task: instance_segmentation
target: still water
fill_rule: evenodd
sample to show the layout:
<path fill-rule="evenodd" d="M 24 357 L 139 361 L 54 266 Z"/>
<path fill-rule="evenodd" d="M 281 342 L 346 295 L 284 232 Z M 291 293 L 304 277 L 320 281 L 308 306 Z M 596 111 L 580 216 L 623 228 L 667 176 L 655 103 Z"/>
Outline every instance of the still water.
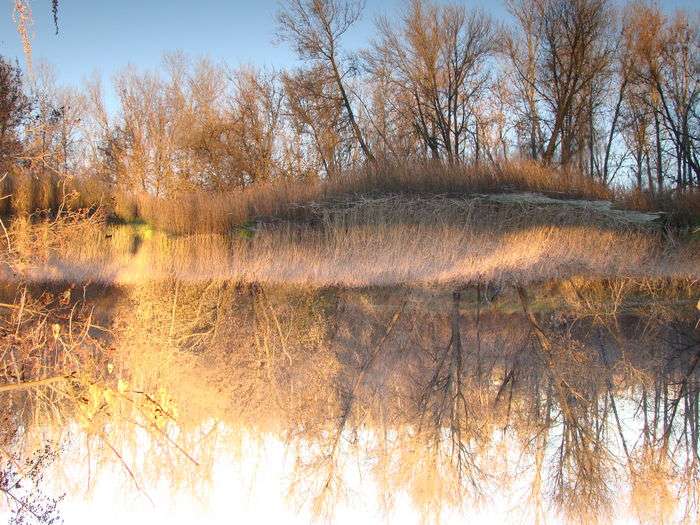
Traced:
<path fill-rule="evenodd" d="M 222 523 L 260 521 L 304 524 L 314 519 L 336 523 L 503 523 L 696 523 L 700 498 L 700 370 L 700 286 L 691 278 L 574 276 L 530 281 L 506 280 L 348 287 L 256 282 L 219 270 L 231 247 L 198 240 L 201 251 L 153 250 L 151 233 L 106 235 L 102 249 L 69 249 L 34 269 L 30 280 L 18 280 L 8 269 L 2 286 L 1 325 L 2 405 L 0 489 L 6 496 L 5 515 L 13 521 L 83 523 L 105 522 Z M 168 253 L 156 261 L 151 253 Z"/>

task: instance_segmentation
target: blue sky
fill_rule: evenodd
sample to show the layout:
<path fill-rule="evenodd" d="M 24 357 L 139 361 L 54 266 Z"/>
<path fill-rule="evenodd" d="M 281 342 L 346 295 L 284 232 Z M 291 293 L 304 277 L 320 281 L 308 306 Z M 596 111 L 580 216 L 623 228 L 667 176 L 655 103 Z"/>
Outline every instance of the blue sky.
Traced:
<path fill-rule="evenodd" d="M 54 65 L 60 83 L 77 84 L 97 71 L 107 81 L 115 71 L 130 63 L 140 67 L 149 68 L 158 65 L 164 52 L 180 50 L 195 56 L 204 55 L 235 65 L 248 63 L 280 68 L 295 63 L 293 54 L 283 45 L 273 45 L 274 17 L 278 4 L 276 0 L 235 1 L 229 0 L 60 0 L 60 33 L 55 36 L 51 14 L 50 0 L 30 0 L 34 15 L 33 37 L 34 61 L 44 60 Z M 374 16 L 381 13 L 395 15 L 401 12 L 402 0 L 367 0 L 363 19 L 348 37 L 348 46 L 364 46 L 372 33 Z M 0 54 L 24 61 L 21 43 L 12 19 L 13 0 L 0 0 Z M 498 18 L 505 15 L 501 1 L 467 0 L 467 4 L 478 5 Z M 692 0 L 665 0 L 662 4 L 669 7 L 695 5 Z"/>
<path fill-rule="evenodd" d="M 197 56 L 206 54 L 217 60 L 224 60 L 233 65 L 245 63 L 282 67 L 294 62 L 294 56 L 285 45 L 274 45 L 274 17 L 278 4 L 276 0 L 234 1 L 216 0 L 172 0 L 168 1 L 142 0 L 60 0 L 59 16 L 60 34 L 54 34 L 49 0 L 30 0 L 34 16 L 33 59 L 48 61 L 56 67 L 59 80 L 65 83 L 75 83 L 97 71 L 107 77 L 128 63 L 143 67 L 157 66 L 164 52 L 178 50 Z M 362 20 L 349 37 L 349 45 L 364 45 L 372 31 L 374 18 L 378 13 L 391 14 L 400 12 L 402 0 L 368 0 Z M 12 0 L 0 0 L 0 54 L 18 58 L 23 62 L 21 43 L 12 20 Z M 477 0 L 471 3 L 480 4 L 492 11 L 501 11 L 500 2 L 496 8 L 488 2 Z"/>

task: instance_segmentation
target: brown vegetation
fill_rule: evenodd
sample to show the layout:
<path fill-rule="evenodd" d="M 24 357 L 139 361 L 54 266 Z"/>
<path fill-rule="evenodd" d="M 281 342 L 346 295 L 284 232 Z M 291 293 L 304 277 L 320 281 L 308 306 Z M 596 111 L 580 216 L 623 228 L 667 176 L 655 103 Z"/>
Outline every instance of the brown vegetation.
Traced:
<path fill-rule="evenodd" d="M 524 482 L 530 498 L 521 511 L 541 515 L 550 504 L 569 522 L 604 522 L 611 511 L 625 508 L 627 495 L 632 512 L 653 522 L 684 514 L 692 522 L 699 480 L 695 461 L 698 385 L 691 379 L 697 350 L 695 301 L 698 286 L 691 280 L 621 279 L 595 281 L 581 278 L 517 288 L 483 284 L 449 293 L 421 289 L 316 290 L 238 284 L 223 279 L 194 283 L 166 280 L 98 291 L 33 299 L 30 289 L 2 316 L 3 364 L 13 389 L 0 395 L 26 408 L 24 444 L 39 428 L 57 438 L 75 420 L 90 441 L 90 470 L 93 477 L 114 458 L 129 480 L 147 493 L 147 480 L 167 479 L 174 483 L 203 483 L 209 471 L 214 442 L 230 447 L 245 434 L 255 441 L 271 436 L 285 441 L 297 457 L 294 494 L 311 494 L 315 511 L 332 510 L 351 475 L 349 465 L 373 460 L 370 474 L 387 500 L 404 493 L 427 521 L 436 521 L 441 511 L 480 499 Z M 39 338 L 23 350 L 11 337 L 18 323 Z M 54 351 L 56 369 L 34 366 L 33 353 Z M 85 326 L 83 316 L 93 308 L 93 322 L 101 318 L 108 332 Z M 66 379 L 38 384 L 28 382 L 58 374 Z M 176 428 L 177 439 L 171 442 L 161 430 Z M 150 439 L 136 438 L 135 429 L 148 429 Z"/>
<path fill-rule="evenodd" d="M 697 200 L 698 170 L 698 67 L 700 41 L 690 13 L 668 14 L 646 3 L 632 3 L 617 11 L 608 0 L 520 0 L 507 2 L 511 23 L 502 28 L 484 12 L 457 5 L 438 5 L 425 0 L 413 0 L 395 21 L 377 20 L 377 37 L 361 52 L 345 49 L 343 39 L 361 17 L 362 2 L 339 0 L 292 0 L 282 3 L 277 19 L 279 41 L 290 44 L 305 65 L 295 70 L 274 72 L 247 66 L 233 71 L 206 58 L 194 61 L 179 53 L 165 55 L 160 71 L 123 70 L 113 79 L 120 107 L 107 112 L 100 79 L 91 79 L 81 90 L 59 87 L 47 69 L 37 68 L 32 78 L 23 80 L 17 67 L 2 60 L 0 119 L 2 154 L 0 173 L 8 172 L 6 187 L 14 197 L 3 204 L 5 212 L 26 212 L 58 205 L 66 187 L 79 192 L 83 207 L 100 203 L 122 219 L 141 218 L 177 232 L 221 232 L 232 224 L 288 213 L 298 205 L 360 193 L 448 193 L 521 190 L 565 193 L 571 197 L 606 197 L 632 187 L 650 197 L 622 196 L 618 202 L 648 206 L 643 200 L 668 204 Z"/>
<path fill-rule="evenodd" d="M 290 0 L 282 3 L 277 20 L 280 40 L 291 44 L 304 66 L 279 73 L 247 67 L 231 71 L 206 59 L 194 62 L 179 54 L 167 55 L 159 73 L 126 69 L 114 78 L 120 107 L 107 112 L 98 78 L 81 90 L 58 88 L 47 69 L 26 80 L 18 67 L 0 57 L 0 457 L 0 489 L 19 513 L 40 510 L 44 500 L 15 492 L 24 479 L 37 479 L 46 459 L 60 459 L 46 441 L 63 444 L 76 435 L 89 486 L 98 469 L 116 461 L 137 490 L 147 495 L 146 480 L 202 484 L 212 471 L 219 443 L 229 452 L 244 440 L 274 439 L 287 445 L 295 458 L 292 494 L 311 493 L 311 512 L 331 515 L 353 462 L 364 467 L 387 509 L 398 494 L 406 495 L 425 520 L 438 519 L 442 510 L 485 499 L 498 490 L 525 489 L 531 521 L 545 520 L 548 506 L 567 522 L 604 522 L 623 505 L 642 522 L 697 521 L 700 505 L 700 346 L 697 298 L 700 272 L 698 130 L 700 40 L 689 16 L 634 2 L 617 12 L 608 0 L 508 0 L 512 22 L 505 32 L 487 14 L 461 6 L 412 0 L 400 18 L 377 21 L 378 38 L 360 53 L 343 47 L 343 38 L 361 16 L 362 1 Z M 19 29 L 28 47 L 28 3 L 15 0 Z M 17 460 L 38 447 L 40 458 L 23 471 Z"/>
<path fill-rule="evenodd" d="M 57 177 L 37 178 L 22 172 L 13 174 L 2 181 L 6 197 L 0 203 L 0 209 L 6 214 L 44 216 L 63 209 L 83 210 L 88 214 L 99 209 L 115 222 L 145 222 L 166 232 L 181 234 L 206 233 L 229 233 L 254 222 L 314 222 L 326 207 L 330 213 L 334 207 L 353 204 L 367 198 L 390 197 L 422 198 L 428 200 L 436 198 L 476 198 L 482 194 L 513 193 L 536 193 L 563 200 L 608 200 L 620 210 L 661 211 L 668 214 L 667 223 L 685 226 L 694 224 L 699 214 L 697 193 L 667 193 L 656 194 L 610 189 L 596 181 L 574 173 L 546 168 L 534 163 L 520 162 L 481 167 L 455 166 L 428 162 L 415 164 L 375 164 L 347 173 L 341 178 L 323 181 L 313 180 L 307 181 L 285 180 L 258 183 L 241 190 L 225 193 L 192 192 L 175 198 L 155 197 L 147 193 L 129 192 L 114 192 L 96 180 L 74 180 Z"/>
<path fill-rule="evenodd" d="M 251 221 L 288 220 L 305 222 L 326 208 L 340 203 L 350 203 L 361 198 L 393 195 L 430 198 L 436 196 L 455 197 L 481 193 L 532 191 L 564 198 L 603 199 L 612 197 L 612 193 L 603 186 L 589 179 L 561 172 L 554 172 L 533 164 L 519 163 L 479 168 L 446 165 L 426 162 L 413 164 L 374 164 L 345 174 L 341 178 L 324 181 L 278 181 L 253 185 L 242 191 L 224 194 L 195 193 L 171 199 L 156 199 L 147 195 L 121 197 L 120 208 L 134 210 L 133 218 L 139 218 L 165 231 L 177 233 L 226 233 Z"/>

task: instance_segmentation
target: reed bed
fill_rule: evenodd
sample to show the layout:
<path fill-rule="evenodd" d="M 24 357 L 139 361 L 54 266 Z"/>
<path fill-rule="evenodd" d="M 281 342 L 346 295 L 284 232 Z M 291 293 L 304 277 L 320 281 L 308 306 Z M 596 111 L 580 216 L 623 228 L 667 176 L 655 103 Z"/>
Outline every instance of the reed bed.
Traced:
<path fill-rule="evenodd" d="M 352 205 L 364 198 L 398 197 L 403 198 L 459 198 L 482 194 L 536 193 L 562 200 L 609 201 L 616 209 L 648 212 L 661 211 L 667 215 L 669 223 L 682 228 L 697 227 L 700 216 L 700 192 L 667 192 L 653 195 L 623 188 L 610 188 L 577 172 L 545 167 L 536 163 L 520 161 L 478 167 L 425 162 L 417 164 L 384 164 L 370 165 L 333 180 L 311 180 L 305 181 L 281 179 L 256 184 L 241 190 L 225 193 L 192 192 L 167 198 L 156 198 L 147 194 L 116 194 L 114 200 L 117 211 L 114 215 L 122 220 L 147 222 L 157 229 L 178 234 L 207 233 L 225 233 L 254 222 L 284 221 L 313 222 L 323 215 L 323 210 Z M 409 221 L 412 216 L 406 215 L 402 218 Z"/>
<path fill-rule="evenodd" d="M 417 199 L 383 198 L 360 200 L 352 206 L 324 209 L 323 216 L 313 224 L 290 222 L 263 224 L 245 233 L 172 236 L 145 228 L 122 227 L 76 239 L 48 251 L 33 250 L 34 260 L 25 264 L 23 272 L 29 279 L 83 282 L 87 280 L 121 284 L 176 278 L 185 281 L 224 279 L 242 282 L 322 287 L 343 286 L 435 285 L 489 281 L 525 282 L 583 276 L 594 278 L 635 277 L 663 277 L 694 278 L 700 276 L 698 241 L 673 243 L 657 230 L 622 222 L 616 217 L 586 209 L 563 210 L 559 207 L 498 206 L 472 199 Z"/>
<path fill-rule="evenodd" d="M 198 191 L 183 191 L 171 195 L 157 196 L 130 188 L 115 187 L 95 177 L 61 177 L 55 174 L 39 175 L 18 171 L 0 179 L 0 190 L 5 198 L 0 199 L 0 217 L 55 216 L 68 209 L 94 211 L 99 209 L 113 222 L 124 223 L 145 222 L 157 229 L 176 234 L 227 233 L 255 222 L 285 221 L 314 222 L 322 215 L 325 208 L 333 209 L 353 204 L 359 200 L 383 197 L 452 198 L 486 194 L 536 193 L 562 200 L 610 201 L 616 209 L 667 212 L 670 223 L 683 227 L 697 227 L 700 215 L 700 192 L 666 192 L 654 195 L 621 188 L 610 188 L 578 172 L 563 170 L 525 161 L 475 166 L 455 165 L 433 162 L 371 164 L 328 180 L 301 180 L 282 177 L 221 193 Z"/>
<path fill-rule="evenodd" d="M 548 169 L 532 163 L 519 162 L 479 167 L 453 166 L 437 163 L 370 165 L 336 179 L 321 181 L 277 180 L 254 185 L 240 191 L 219 194 L 190 193 L 172 198 L 160 199 L 147 195 L 130 195 L 131 204 L 120 206 L 132 210 L 134 219 L 141 219 L 162 230 L 174 233 L 225 233 L 238 226 L 260 220 L 273 220 L 312 221 L 317 218 L 319 208 L 335 206 L 340 203 L 356 201 L 360 197 L 374 197 L 391 195 L 428 197 L 441 196 L 453 197 L 476 193 L 492 193 L 528 191 L 570 199 L 610 199 L 614 194 L 602 185 L 575 173 Z"/>

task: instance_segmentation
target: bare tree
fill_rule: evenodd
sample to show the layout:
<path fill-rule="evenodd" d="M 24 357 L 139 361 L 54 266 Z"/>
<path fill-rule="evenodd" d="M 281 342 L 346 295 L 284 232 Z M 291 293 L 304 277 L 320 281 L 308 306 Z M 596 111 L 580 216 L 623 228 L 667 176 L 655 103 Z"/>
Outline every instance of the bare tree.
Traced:
<path fill-rule="evenodd" d="M 454 162 L 464 160 L 468 137 L 472 138 L 473 158 L 478 161 L 481 150 L 478 107 L 478 100 L 485 95 L 490 77 L 486 65 L 494 50 L 494 26 L 490 18 L 482 12 L 453 4 L 437 6 L 422 0 L 414 0 L 398 27 L 385 18 L 378 19 L 379 40 L 366 55 L 367 67 L 375 77 L 388 79 L 397 100 L 396 105 L 421 139 L 426 149 L 435 158 L 445 157 Z"/>
<path fill-rule="evenodd" d="M 700 33 L 697 23 L 693 23 L 685 13 L 678 12 L 673 19 L 667 21 L 661 38 L 658 63 L 649 55 L 645 56 L 647 67 L 645 73 L 658 98 L 663 123 L 675 148 L 677 168 L 677 185 L 681 187 L 689 185 L 700 184 L 700 163 L 698 159 L 698 144 L 700 140 L 700 127 L 698 127 L 698 107 L 700 100 Z"/>
<path fill-rule="evenodd" d="M 85 110 L 85 100 L 82 94 L 75 88 L 57 85 L 54 69 L 46 63 L 39 63 L 35 68 L 30 83 L 30 91 L 34 106 L 33 118 L 24 128 L 25 158 L 36 169 L 41 169 L 53 174 L 68 176 L 78 170 L 80 161 L 82 136 L 80 126 Z"/>
<path fill-rule="evenodd" d="M 313 70 L 283 75 L 283 82 L 285 90 L 289 123 L 295 133 L 307 138 L 311 143 L 309 157 L 318 159 L 318 171 L 322 171 L 329 178 L 336 178 L 343 168 L 347 168 L 351 163 L 353 138 L 351 127 L 341 107 L 337 103 L 331 79 L 323 77 L 323 71 Z"/>
<path fill-rule="evenodd" d="M 516 21 L 525 37 L 525 53 L 509 52 L 519 80 L 523 85 L 532 127 L 536 125 L 536 113 L 533 106 L 534 92 L 545 110 L 549 137 L 545 141 L 541 158 L 546 163 L 551 163 L 558 149 L 561 164 L 568 165 L 572 159 L 576 149 L 580 149 L 580 131 L 586 120 L 585 110 L 590 101 L 590 93 L 597 78 L 608 68 L 613 50 L 609 36 L 610 22 L 612 13 L 606 0 L 528 0 L 511 4 L 511 9 L 516 15 Z M 530 132 L 532 145 L 536 127 Z"/>
<path fill-rule="evenodd" d="M 279 29 L 278 33 L 280 40 L 290 43 L 300 58 L 310 62 L 314 67 L 324 69 L 333 81 L 357 142 L 366 158 L 372 162 L 374 157 L 359 125 L 346 83 L 346 77 L 353 72 L 352 60 L 348 65 L 343 59 L 340 41 L 343 36 L 360 18 L 364 5 L 362 1 L 330 0 L 289 0 L 284 3 L 277 17 Z"/>
<path fill-rule="evenodd" d="M 23 91 L 21 72 L 19 66 L 11 63 L 0 56 L 0 171 L 7 170 L 10 164 L 21 151 L 20 128 L 25 122 L 32 107 L 30 100 Z"/>
<path fill-rule="evenodd" d="M 687 14 L 679 12 L 672 18 L 668 17 L 657 7 L 641 3 L 633 5 L 632 15 L 633 37 L 631 45 L 635 58 L 634 74 L 637 85 L 645 87 L 646 95 L 641 99 L 645 104 L 653 120 L 653 146 L 657 188 L 662 191 L 666 180 L 675 178 L 665 170 L 675 160 L 676 168 L 675 181 L 677 188 L 697 184 L 700 173 L 698 159 L 698 143 L 700 136 L 698 124 L 698 102 L 700 98 L 700 83 L 698 75 L 700 68 L 700 33 Z M 668 144 L 672 148 L 670 153 L 663 147 Z"/>
<path fill-rule="evenodd" d="M 504 31 L 503 38 L 503 49 L 510 67 L 510 74 L 517 96 L 517 102 L 511 109 L 516 113 L 518 122 L 518 133 L 523 150 L 528 158 L 536 160 L 540 157 L 543 147 L 543 134 L 542 125 L 538 103 L 539 98 L 536 90 L 537 74 L 537 61 L 542 43 L 540 29 L 540 20 L 535 9 L 532 9 L 532 3 L 526 0 L 507 0 L 506 6 L 510 14 L 516 21 L 516 31 Z"/>
<path fill-rule="evenodd" d="M 228 117 L 233 124 L 234 136 L 231 137 L 232 145 L 236 145 L 236 161 L 240 166 L 236 169 L 247 182 L 256 182 L 268 180 L 274 176 L 276 171 L 276 138 L 281 126 L 283 95 L 283 91 L 274 73 L 266 73 L 250 68 L 243 68 L 236 71 L 233 76 L 234 89 Z"/>

